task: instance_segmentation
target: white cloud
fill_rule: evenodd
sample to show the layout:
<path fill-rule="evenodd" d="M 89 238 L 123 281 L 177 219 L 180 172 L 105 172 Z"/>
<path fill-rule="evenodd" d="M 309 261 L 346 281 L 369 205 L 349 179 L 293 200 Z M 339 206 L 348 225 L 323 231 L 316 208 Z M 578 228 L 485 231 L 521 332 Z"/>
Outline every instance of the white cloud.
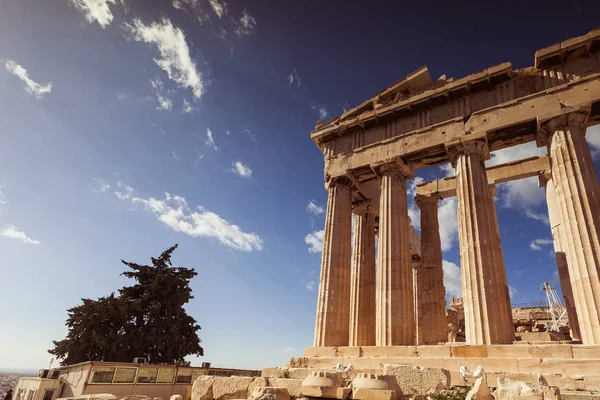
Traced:
<path fill-rule="evenodd" d="M 227 4 L 225 1 L 221 0 L 208 0 L 211 7 L 214 12 L 218 17 L 220 19 L 224 18 L 222 17 L 226 15 L 227 15 Z"/>
<path fill-rule="evenodd" d="M 110 5 L 116 4 L 118 0 L 69 0 L 74 6 L 85 14 L 86 20 L 90 23 L 97 22 L 102 28 L 106 28 L 113 20 L 113 15 L 110 9 Z"/>
<path fill-rule="evenodd" d="M 456 245 L 458 238 L 457 204 L 456 196 L 452 198 L 444 199 L 439 202 L 438 213 L 439 229 L 442 248 L 443 251 L 447 251 L 451 249 Z"/>
<path fill-rule="evenodd" d="M 411 223 L 411 224 L 415 229 L 420 230 L 420 212 L 419 207 L 413 204 L 408 207 L 408 213 Z"/>
<path fill-rule="evenodd" d="M 238 27 L 235 32 L 238 36 L 247 35 L 251 34 L 254 30 L 256 26 L 256 22 L 255 18 L 248 13 L 246 9 L 244 9 L 242 17 L 240 18 Z"/>
<path fill-rule="evenodd" d="M 425 182 L 423 178 L 419 176 L 415 176 L 414 178 L 409 180 L 407 186 L 407 194 L 408 198 L 413 199 L 416 194 L 416 185 L 421 184 L 419 183 Z"/>
<path fill-rule="evenodd" d="M 525 271 L 523 270 L 514 270 L 513 273 L 518 276 L 522 275 Z"/>
<path fill-rule="evenodd" d="M 462 296 L 461 272 L 460 267 L 453 263 L 447 260 L 443 260 L 444 284 L 447 294 L 453 297 L 458 297 Z"/>
<path fill-rule="evenodd" d="M 171 100 L 164 95 L 163 83 L 158 77 L 154 79 L 150 79 L 151 84 L 158 101 L 159 105 L 157 106 L 157 110 L 164 110 L 168 111 L 172 109 L 173 104 Z"/>
<path fill-rule="evenodd" d="M 231 171 L 238 175 L 242 177 L 247 178 L 251 177 L 252 173 L 252 170 L 246 165 L 240 161 L 236 161 L 234 162 L 233 162 Z"/>
<path fill-rule="evenodd" d="M 142 204 L 145 210 L 155 215 L 158 219 L 176 232 L 181 232 L 192 237 L 216 238 L 222 244 L 235 250 L 250 252 L 255 250 L 259 251 L 263 249 L 263 242 L 257 234 L 243 232 L 238 226 L 207 210 L 200 206 L 195 210 L 190 209 L 185 198 L 165 193 L 165 200 L 159 200 L 152 197 L 147 199 L 136 197 L 132 198 L 132 202 Z"/>
<path fill-rule="evenodd" d="M 0 185 L 0 204 L 6 204 L 7 202 L 6 196 L 4 194 L 2 190 L 3 185 Z"/>
<path fill-rule="evenodd" d="M 124 200 L 131 198 L 133 194 L 134 189 L 130 186 L 118 181 L 117 183 L 117 187 L 123 189 L 119 191 L 119 190 L 115 191 L 115 194 L 119 199 Z"/>
<path fill-rule="evenodd" d="M 316 231 L 308 234 L 305 238 L 305 243 L 309 245 L 308 251 L 311 253 L 319 253 L 323 251 L 324 230 L 319 230 L 321 231 Z"/>
<path fill-rule="evenodd" d="M 6 237 L 6 238 L 19 240 L 27 244 L 40 244 L 40 241 L 32 239 L 26 235 L 23 231 L 11 224 L 6 224 L 2 230 L 0 230 L 0 236 Z"/>
<path fill-rule="evenodd" d="M 206 132 L 207 138 L 205 142 L 206 145 L 210 147 L 214 150 L 218 150 L 218 148 L 215 143 L 212 131 L 207 126 L 207 130 Z"/>
<path fill-rule="evenodd" d="M 173 159 L 174 159 L 178 161 L 182 160 L 182 156 L 181 158 L 176 152 L 175 149 L 172 149 L 172 155 Z"/>
<path fill-rule="evenodd" d="M 91 187 L 93 192 L 96 193 L 101 193 L 106 191 L 110 189 L 110 185 L 102 178 L 93 178 L 93 183 L 89 186 Z"/>
<path fill-rule="evenodd" d="M 321 214 L 325 211 L 323 206 L 318 205 L 314 200 L 310 200 L 306 208 L 307 211 L 312 214 L 317 215 Z"/>
<path fill-rule="evenodd" d="M 508 287 L 509 291 L 509 296 L 511 300 L 512 300 L 514 296 L 518 293 L 517 289 L 511 286 Z"/>
<path fill-rule="evenodd" d="M 600 154 L 600 125 L 595 125 L 588 128 L 586 132 L 586 139 L 593 157 L 596 159 Z"/>
<path fill-rule="evenodd" d="M 325 121 L 328 116 L 328 112 L 325 106 L 317 104 L 318 103 L 312 103 L 310 106 L 311 110 L 315 112 L 319 117 L 319 119 Z"/>
<path fill-rule="evenodd" d="M 7 71 L 18 77 L 25 85 L 25 90 L 29 93 L 33 95 L 38 99 L 42 98 L 46 94 L 51 92 L 52 86 L 52 82 L 45 85 L 37 83 L 30 78 L 26 69 L 19 64 L 14 61 L 10 60 L 2 60 L 1 62 L 3 62 Z"/>
<path fill-rule="evenodd" d="M 539 251 L 543 250 L 541 246 L 549 245 L 553 243 L 553 241 L 549 239 L 534 239 L 530 244 L 530 249 L 535 251 Z"/>
<path fill-rule="evenodd" d="M 183 99 L 182 113 L 189 113 L 193 111 L 195 109 L 190 102 L 189 102 L 185 99 Z"/>
<path fill-rule="evenodd" d="M 439 167 L 444 177 L 454 176 L 456 172 L 454 167 L 449 163 L 441 165 Z"/>
<path fill-rule="evenodd" d="M 182 10 L 187 6 L 191 8 L 195 8 L 198 7 L 198 1 L 196 0 L 173 0 L 172 4 L 174 8 Z"/>
<path fill-rule="evenodd" d="M 132 22 L 132 24 L 125 24 L 134 36 L 134 40 L 155 45 L 161 56 L 154 59 L 155 63 L 167 73 L 169 78 L 175 82 L 181 87 L 186 88 L 190 88 L 196 98 L 200 98 L 204 91 L 205 82 L 201 73 L 197 70 L 196 65 L 190 54 L 190 50 L 183 31 L 179 28 L 173 26 L 170 20 L 165 18 L 160 22 L 154 22 L 149 25 L 145 25 L 141 20 L 136 18 Z"/>
<path fill-rule="evenodd" d="M 296 70 L 294 69 L 288 76 L 286 79 L 289 85 L 289 86 L 293 86 L 300 87 L 301 85 L 301 81 L 299 76 Z"/>
<path fill-rule="evenodd" d="M 545 204 L 544 190 L 538 187 L 538 181 L 537 176 L 508 182 L 497 185 L 499 203 L 502 207 L 520 210 L 527 217 L 549 224 L 547 216 L 535 209 Z M 547 151 L 545 147 L 538 148 L 534 142 L 528 143 L 504 149 L 491 153 L 491 158 L 486 163 L 486 167 L 502 164 L 531 157 L 547 155 Z"/>
<path fill-rule="evenodd" d="M 295 353 L 296 351 L 297 350 L 291 347 L 287 347 L 283 349 L 284 352 L 289 353 Z"/>
<path fill-rule="evenodd" d="M 304 285 L 305 288 L 310 291 L 314 291 L 318 285 L 317 281 L 311 280 L 307 282 Z"/>

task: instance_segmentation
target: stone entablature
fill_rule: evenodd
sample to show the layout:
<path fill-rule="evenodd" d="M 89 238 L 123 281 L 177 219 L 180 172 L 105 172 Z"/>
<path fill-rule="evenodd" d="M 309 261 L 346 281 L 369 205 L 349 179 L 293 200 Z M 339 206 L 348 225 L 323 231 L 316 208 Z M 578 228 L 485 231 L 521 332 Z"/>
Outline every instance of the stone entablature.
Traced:
<path fill-rule="evenodd" d="M 600 121 L 600 29 L 536 52 L 536 67 L 513 71 L 510 64 L 504 64 L 456 81 L 443 77 L 433 83 L 425 66 L 358 107 L 324 125 L 320 120 L 311 136 L 324 152 L 326 185 L 329 192 L 325 229 L 315 340 L 315 347 L 343 346 L 360 342 L 388 346 L 443 343 L 448 338 L 440 244 L 437 222 L 437 202 L 441 197 L 457 196 L 460 254 L 466 342 L 471 345 L 512 344 L 515 338 L 506 273 L 494 200 L 496 183 L 538 175 L 544 178 L 560 278 L 570 312 L 571 334 L 586 344 L 600 344 L 600 186 L 585 139 L 585 127 Z M 417 199 L 421 212 L 422 237 L 418 244 L 410 224 L 407 203 L 407 184 L 416 169 L 450 162 L 457 176 L 417 186 Z M 549 150 L 547 156 L 528 159 L 486 169 L 484 164 L 492 151 L 533 141 Z M 351 213 L 366 205 L 373 221 L 355 215 L 355 245 L 351 244 Z M 377 234 L 379 242 L 376 254 L 371 250 Z M 371 315 L 374 308 L 375 330 Z"/>

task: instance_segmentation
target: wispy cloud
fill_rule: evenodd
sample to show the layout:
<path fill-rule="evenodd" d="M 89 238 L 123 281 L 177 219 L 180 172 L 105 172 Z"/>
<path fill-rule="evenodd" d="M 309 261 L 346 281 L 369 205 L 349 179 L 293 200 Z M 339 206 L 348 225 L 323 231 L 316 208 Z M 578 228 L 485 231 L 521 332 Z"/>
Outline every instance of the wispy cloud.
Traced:
<path fill-rule="evenodd" d="M 310 104 L 310 109 L 316 113 L 318 115 L 319 119 L 323 121 L 327 119 L 328 115 L 328 112 L 325 106 L 315 103 Z"/>
<path fill-rule="evenodd" d="M 245 128 L 244 127 L 243 132 L 244 132 L 248 135 L 253 144 L 256 145 L 258 141 L 257 140 L 256 135 L 252 133 L 249 129 Z"/>
<path fill-rule="evenodd" d="M 110 189 L 110 184 L 109 184 L 102 178 L 93 178 L 92 181 L 94 181 L 90 185 L 91 188 L 94 193 L 101 193 L 105 192 Z"/>
<path fill-rule="evenodd" d="M 231 171 L 240 176 L 246 178 L 250 178 L 252 175 L 252 170 L 246 165 L 240 161 L 237 161 L 233 162 Z"/>
<path fill-rule="evenodd" d="M 165 198 L 161 200 L 152 197 L 148 198 L 132 197 L 132 202 L 143 206 L 144 210 L 156 216 L 159 220 L 175 231 L 180 232 L 192 237 L 215 238 L 222 244 L 235 250 L 249 252 L 263 250 L 263 242 L 257 234 L 244 232 L 236 225 L 224 219 L 218 215 L 199 206 L 194 210 L 190 209 L 185 198 L 165 192 Z"/>
<path fill-rule="evenodd" d="M 192 104 L 185 99 L 183 99 L 182 113 L 190 113 L 195 109 Z"/>
<path fill-rule="evenodd" d="M 154 79 L 150 79 L 151 84 L 155 95 L 156 95 L 158 102 L 157 110 L 164 110 L 168 111 L 172 109 L 173 104 L 171 100 L 164 94 L 163 84 L 160 78 L 158 77 Z"/>
<path fill-rule="evenodd" d="M 177 154 L 175 150 L 176 149 L 172 149 L 172 158 L 178 161 L 182 160 L 182 157 Z"/>
<path fill-rule="evenodd" d="M 25 90 L 29 93 L 33 95 L 38 99 L 51 92 L 52 87 L 52 83 L 44 84 L 40 84 L 34 81 L 30 78 L 26 69 L 19 64 L 12 60 L 2 60 L 0 62 L 4 63 L 6 70 L 14 75 L 20 79 L 25 85 Z"/>
<path fill-rule="evenodd" d="M 215 143 L 212 131 L 211 132 L 210 128 L 207 128 L 206 134 L 207 138 L 205 142 L 205 144 L 214 150 L 218 150 L 218 148 Z"/>
<path fill-rule="evenodd" d="M 530 244 L 530 249 L 534 251 L 541 251 L 543 246 L 549 245 L 553 243 L 554 242 L 550 239 L 534 239 Z"/>
<path fill-rule="evenodd" d="M 115 190 L 115 194 L 119 199 L 124 200 L 129 199 L 132 197 L 134 190 L 131 186 L 125 184 L 119 181 L 117 183 L 117 187 L 121 189 L 116 191 Z"/>
<path fill-rule="evenodd" d="M 308 234 L 305 238 L 305 243 L 309 246 L 308 251 L 311 253 L 321 253 L 323 249 L 324 230 L 319 230 L 321 231 L 316 231 Z"/>
<path fill-rule="evenodd" d="M 447 260 L 443 260 L 444 281 L 444 285 L 449 296 L 458 297 L 462 296 L 461 271 L 459 266 Z"/>
<path fill-rule="evenodd" d="M 24 232 L 15 226 L 11 224 L 6 224 L 0 231 L 0 236 L 6 237 L 6 238 L 18 240 L 24 243 L 29 244 L 40 244 L 40 241 L 32 239 Z"/>
<path fill-rule="evenodd" d="M 283 349 L 284 352 L 289 353 L 296 353 L 296 349 L 291 347 L 287 347 Z"/>
<path fill-rule="evenodd" d="M 301 80 L 295 68 L 288 76 L 286 79 L 289 85 L 289 86 L 293 86 L 300 87 L 301 85 Z"/>
<path fill-rule="evenodd" d="M 103 28 L 105 28 L 112 23 L 114 17 L 110 9 L 110 5 L 117 4 L 117 0 L 70 0 L 71 4 L 84 13 L 86 20 L 90 23 L 96 22 Z"/>
<path fill-rule="evenodd" d="M 513 270 L 513 273 L 518 276 L 522 275 L 525 271 L 523 270 Z"/>
<path fill-rule="evenodd" d="M 224 18 L 222 17 L 226 15 L 227 15 L 228 10 L 227 9 L 227 4 L 225 1 L 221 0 L 209 0 L 209 3 L 213 11 L 218 17 L 220 19 Z"/>
<path fill-rule="evenodd" d="M 312 214 L 317 215 L 321 214 L 325 211 L 323 206 L 318 205 L 314 200 L 310 200 L 306 208 L 307 211 Z"/>
<path fill-rule="evenodd" d="M 252 33 L 255 29 L 256 25 L 256 21 L 254 17 L 249 14 L 245 8 L 243 14 L 239 21 L 238 27 L 235 32 L 239 36 L 248 35 Z"/>
<path fill-rule="evenodd" d="M 2 188 L 4 186 L 0 185 L 0 204 L 6 204 L 7 202 L 6 196 L 4 194 Z"/>
<path fill-rule="evenodd" d="M 512 300 L 514 296 L 518 293 L 517 289 L 511 286 L 509 286 L 509 296 L 511 300 Z"/>
<path fill-rule="evenodd" d="M 160 55 L 159 57 L 154 59 L 155 63 L 167 73 L 169 78 L 183 88 L 190 88 L 196 98 L 201 97 L 205 89 L 205 83 L 202 75 L 197 69 L 196 64 L 192 58 L 190 53 L 190 49 L 186 40 L 184 33 L 180 28 L 174 27 L 169 19 L 164 18 L 159 22 L 154 22 L 148 25 L 144 24 L 141 20 L 136 18 L 131 23 L 125 25 L 133 35 L 134 40 L 155 45 Z"/>

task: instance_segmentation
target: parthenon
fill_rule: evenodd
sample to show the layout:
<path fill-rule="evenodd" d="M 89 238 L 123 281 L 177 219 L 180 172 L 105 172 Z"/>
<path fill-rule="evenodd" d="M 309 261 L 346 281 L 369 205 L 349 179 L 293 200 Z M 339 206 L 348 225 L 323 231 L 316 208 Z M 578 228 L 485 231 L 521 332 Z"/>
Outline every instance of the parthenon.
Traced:
<path fill-rule="evenodd" d="M 457 196 L 460 262 L 467 345 L 512 344 L 515 339 L 507 279 L 494 200 L 495 184 L 537 175 L 545 191 L 561 284 L 569 315 L 572 340 L 587 345 L 600 345 L 600 185 L 585 138 L 586 128 L 600 121 L 600 29 L 537 51 L 532 67 L 516 70 L 507 62 L 456 80 L 445 76 L 432 81 L 427 67 L 423 67 L 363 103 L 328 122 L 319 121 L 311 137 L 325 154 L 325 180 L 328 197 L 314 342 L 307 354 L 324 354 L 319 348 L 333 347 L 438 345 L 447 342 L 446 306 L 438 218 L 438 199 Z M 456 176 L 417 185 L 415 200 L 420 209 L 421 241 L 412 239 L 407 199 L 407 182 L 419 168 L 451 163 Z M 548 154 L 486 169 L 484 163 L 490 156 L 490 152 L 533 141 Z"/>

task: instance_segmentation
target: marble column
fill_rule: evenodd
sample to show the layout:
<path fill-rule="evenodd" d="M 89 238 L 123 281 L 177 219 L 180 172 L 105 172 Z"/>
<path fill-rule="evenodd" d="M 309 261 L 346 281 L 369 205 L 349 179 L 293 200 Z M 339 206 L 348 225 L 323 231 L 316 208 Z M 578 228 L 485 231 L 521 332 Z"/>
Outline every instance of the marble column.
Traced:
<path fill-rule="evenodd" d="M 349 342 L 350 274 L 351 239 L 351 207 L 352 195 L 349 181 L 343 178 L 337 178 L 329 181 L 327 185 L 328 197 L 323 245 L 319 291 L 318 295 L 314 347 L 330 346 L 347 346 Z"/>
<path fill-rule="evenodd" d="M 510 294 L 502 247 L 501 246 L 501 238 L 498 219 L 495 205 L 496 185 L 489 186 L 491 203 L 490 208 L 493 212 L 492 217 L 496 243 L 493 247 L 496 249 L 495 254 L 495 267 L 493 271 L 493 283 L 497 284 L 493 287 L 494 296 L 502 299 L 499 303 L 500 309 L 500 323 L 497 329 L 505 329 L 503 336 L 510 337 L 511 342 L 515 340 L 515 328 L 513 324 L 512 307 L 510 298 Z"/>
<path fill-rule="evenodd" d="M 438 197 L 416 196 L 415 200 L 420 209 L 421 243 L 421 268 L 419 292 L 415 297 L 417 301 L 419 338 L 423 344 L 436 344 L 447 341 L 448 335 L 448 328 L 446 318 L 445 292 L 441 241 L 439 232 L 438 211 Z"/>
<path fill-rule="evenodd" d="M 495 206 L 488 184 L 484 161 L 490 155 L 486 143 L 479 141 L 471 141 L 456 144 L 448 149 L 452 164 L 456 169 L 459 239 L 462 286 L 465 320 L 466 340 L 467 344 L 508 344 L 513 342 L 512 324 L 504 317 L 504 310 L 510 309 L 509 299 L 501 294 L 498 289 L 500 272 L 505 272 L 495 218 Z"/>
<path fill-rule="evenodd" d="M 568 267 L 567 257 L 563 249 L 563 244 L 566 239 L 561 225 L 560 216 L 560 211 L 558 207 L 554 185 L 550 171 L 546 171 L 539 176 L 539 186 L 545 190 L 549 217 L 557 266 L 561 289 L 569 322 L 570 335 L 573 340 L 581 340 L 577 315 L 573 298 L 573 292 Z"/>
<path fill-rule="evenodd" d="M 411 262 L 409 230 L 410 222 L 408 212 L 406 186 L 406 178 L 413 175 L 411 169 L 400 160 L 390 163 L 378 166 L 377 170 L 381 178 L 381 187 L 379 221 L 379 233 L 377 267 L 376 298 L 376 346 L 415 345 L 415 329 L 413 295 L 413 275 Z"/>
<path fill-rule="evenodd" d="M 376 301 L 375 288 L 376 271 L 375 266 L 375 217 L 369 204 L 364 203 L 353 207 L 354 221 L 354 235 L 351 266 L 351 274 L 349 342 L 349 346 L 375 346 L 375 305 Z"/>
<path fill-rule="evenodd" d="M 560 211 L 560 220 L 564 241 L 560 240 L 566 257 L 581 336 L 583 344 L 600 344 L 600 186 L 585 137 L 585 129 L 586 115 L 578 113 L 571 113 L 548 121 L 542 125 L 538 132 L 538 143 L 548 145 L 550 164 L 557 204 Z"/>

